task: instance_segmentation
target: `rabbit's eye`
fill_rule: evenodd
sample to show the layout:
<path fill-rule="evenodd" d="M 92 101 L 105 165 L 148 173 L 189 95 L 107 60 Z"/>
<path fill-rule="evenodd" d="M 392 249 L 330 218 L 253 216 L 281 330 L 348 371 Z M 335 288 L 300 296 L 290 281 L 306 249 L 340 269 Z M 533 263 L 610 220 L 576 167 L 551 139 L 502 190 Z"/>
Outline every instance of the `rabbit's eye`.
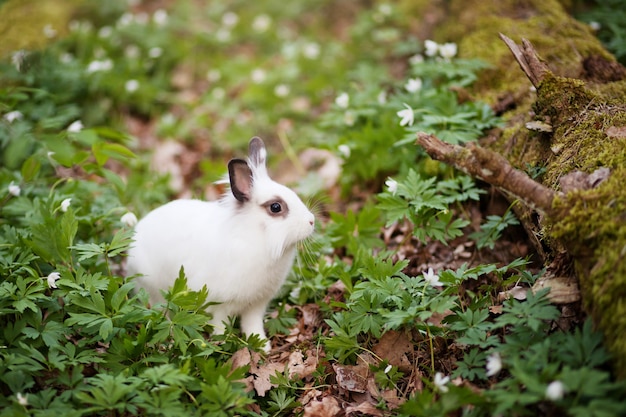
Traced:
<path fill-rule="evenodd" d="M 279 213 L 282 211 L 282 207 L 280 203 L 276 202 L 275 202 L 270 205 L 270 211 L 273 213 Z"/>

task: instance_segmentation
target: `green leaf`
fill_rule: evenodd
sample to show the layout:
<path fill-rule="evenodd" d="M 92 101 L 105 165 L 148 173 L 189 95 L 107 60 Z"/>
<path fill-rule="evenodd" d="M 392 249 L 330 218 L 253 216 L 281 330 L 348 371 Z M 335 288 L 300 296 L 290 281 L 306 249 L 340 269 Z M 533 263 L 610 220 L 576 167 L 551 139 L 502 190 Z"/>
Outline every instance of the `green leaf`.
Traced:
<path fill-rule="evenodd" d="M 22 165 L 21 172 L 24 181 L 29 182 L 35 179 L 41 168 L 40 155 L 34 154 L 27 158 Z"/>

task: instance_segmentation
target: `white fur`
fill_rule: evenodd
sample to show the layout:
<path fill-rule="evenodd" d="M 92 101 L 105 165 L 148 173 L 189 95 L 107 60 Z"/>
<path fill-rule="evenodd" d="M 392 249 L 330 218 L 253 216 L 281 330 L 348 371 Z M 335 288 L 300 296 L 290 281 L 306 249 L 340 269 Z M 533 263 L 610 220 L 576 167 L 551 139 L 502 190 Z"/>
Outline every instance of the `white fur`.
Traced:
<path fill-rule="evenodd" d="M 264 338 L 263 319 L 267 305 L 281 287 L 292 266 L 296 251 L 296 244 L 310 235 L 313 230 L 314 216 L 292 190 L 271 180 L 267 175 L 265 164 L 266 150 L 259 138 L 252 138 L 250 149 L 251 154 L 247 162 L 252 174 L 252 185 L 246 201 L 238 201 L 232 193 L 227 193 L 220 201 L 176 200 L 157 208 L 144 217 L 135 227 L 135 242 L 128 254 L 127 272 L 131 275 L 137 274 L 136 282 L 148 292 L 152 303 L 164 301 L 161 292 L 171 286 L 183 265 L 190 289 L 197 290 L 206 285 L 209 291 L 209 300 L 222 303 L 209 308 L 213 316 L 212 323 L 218 332 L 223 331 L 222 323 L 230 316 L 241 316 L 241 328 L 246 335 L 257 334 Z M 264 204 L 277 198 L 282 199 L 288 207 L 287 215 L 272 215 Z M 251 144 L 256 140 L 256 153 Z M 231 183 L 231 190 L 238 185 Z M 256 167 L 254 161 L 258 161 L 260 165 Z"/>

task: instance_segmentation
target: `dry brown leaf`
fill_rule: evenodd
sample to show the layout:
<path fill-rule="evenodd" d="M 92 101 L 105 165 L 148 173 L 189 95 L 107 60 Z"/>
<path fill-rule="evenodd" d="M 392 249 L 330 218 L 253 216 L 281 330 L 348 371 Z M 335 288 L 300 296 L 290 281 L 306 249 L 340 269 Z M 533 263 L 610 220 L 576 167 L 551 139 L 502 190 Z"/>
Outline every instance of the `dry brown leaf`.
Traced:
<path fill-rule="evenodd" d="M 329 396 L 325 396 L 320 400 L 315 400 L 310 402 L 304 409 L 304 417 L 335 417 L 339 415 L 342 411 L 337 400 L 333 397 Z"/>
<path fill-rule="evenodd" d="M 489 309 L 490 313 L 495 314 L 502 314 L 503 310 L 503 305 L 497 305 L 493 306 L 490 306 Z"/>
<path fill-rule="evenodd" d="M 410 371 L 411 363 L 408 358 L 411 356 L 414 349 L 413 345 L 405 332 L 389 331 L 383 335 L 378 343 L 372 349 L 376 355 L 388 361 L 392 365 L 397 367 L 404 372 Z"/>
<path fill-rule="evenodd" d="M 404 401 L 402 398 L 398 397 L 398 393 L 396 389 L 389 389 L 381 392 L 381 396 L 386 402 L 387 406 L 390 410 L 394 410 L 398 408 Z"/>
<path fill-rule="evenodd" d="M 516 284 L 514 287 L 506 291 L 500 292 L 498 294 L 498 301 L 504 301 L 512 297 L 517 300 L 521 301 L 526 300 L 529 288 L 520 286 Z"/>
<path fill-rule="evenodd" d="M 232 368 L 233 370 L 251 364 L 251 354 L 249 348 L 242 348 L 233 354 L 231 358 Z"/>
<path fill-rule="evenodd" d="M 314 373 L 316 369 L 318 364 L 318 360 L 317 356 L 311 351 L 307 351 L 307 357 L 305 360 L 303 354 L 300 350 L 296 350 L 290 354 L 289 358 L 288 367 L 289 377 L 293 378 L 297 375 L 301 380 L 309 376 Z"/>
<path fill-rule="evenodd" d="M 614 139 L 626 139 L 626 126 L 619 127 L 615 126 L 611 126 L 605 132 L 608 137 Z"/>
<path fill-rule="evenodd" d="M 346 416 L 350 416 L 357 413 L 369 416 L 380 417 L 384 415 L 382 411 L 376 408 L 375 405 L 369 402 L 364 402 L 357 405 L 349 405 L 346 409 Z"/>
<path fill-rule="evenodd" d="M 336 379 L 339 387 L 349 391 L 362 393 L 366 392 L 369 372 L 369 367 L 364 363 L 357 365 L 347 365 L 333 364 L 333 368 L 336 374 Z"/>
<path fill-rule="evenodd" d="M 256 352 L 252 352 L 252 356 L 250 373 L 253 378 L 252 383 L 255 390 L 259 396 L 263 397 L 271 388 L 277 385 L 270 383 L 270 377 L 274 376 L 277 371 L 283 371 L 285 367 L 285 363 L 275 362 L 271 362 L 260 364 L 260 354 Z"/>

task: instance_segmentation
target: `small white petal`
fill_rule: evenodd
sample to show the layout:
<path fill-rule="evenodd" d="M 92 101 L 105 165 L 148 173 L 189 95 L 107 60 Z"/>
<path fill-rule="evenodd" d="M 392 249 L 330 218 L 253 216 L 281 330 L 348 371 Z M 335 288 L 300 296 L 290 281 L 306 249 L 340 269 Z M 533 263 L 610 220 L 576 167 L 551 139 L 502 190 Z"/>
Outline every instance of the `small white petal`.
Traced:
<path fill-rule="evenodd" d="M 56 281 L 60 279 L 60 273 L 58 272 L 51 272 L 47 277 L 47 282 L 49 287 L 54 289 L 58 288 L 56 284 Z"/>
<path fill-rule="evenodd" d="M 356 117 L 355 113 L 349 110 L 344 113 L 344 123 L 348 126 L 353 126 L 356 121 Z"/>
<path fill-rule="evenodd" d="M 266 78 L 266 74 L 265 70 L 259 68 L 252 70 L 251 77 L 252 81 L 257 84 L 260 84 L 264 82 Z"/>
<path fill-rule="evenodd" d="M 162 26 L 166 24 L 168 20 L 168 12 L 162 9 L 157 9 L 154 13 L 152 18 L 155 23 L 160 26 Z"/>
<path fill-rule="evenodd" d="M 553 401 L 557 401 L 563 398 L 565 392 L 565 388 L 564 384 L 560 381 L 557 380 L 550 383 L 546 389 L 546 393 L 545 394 L 546 398 Z"/>
<path fill-rule="evenodd" d="M 149 57 L 154 58 L 158 58 L 162 55 L 163 51 L 162 48 L 158 47 L 154 47 L 150 49 L 148 53 Z"/>
<path fill-rule="evenodd" d="M 384 371 L 385 374 L 388 374 L 392 369 L 393 368 L 391 364 L 387 365 L 387 366 Z"/>
<path fill-rule="evenodd" d="M 84 127 L 81 121 L 80 120 L 76 120 L 78 121 L 75 121 L 68 126 L 67 131 L 71 133 L 77 133 L 81 131 Z"/>
<path fill-rule="evenodd" d="M 239 16 L 236 13 L 232 12 L 228 12 L 223 15 L 222 19 L 222 23 L 227 27 L 232 27 L 237 24 L 239 20 Z"/>
<path fill-rule="evenodd" d="M 401 126 L 412 126 L 414 122 L 414 112 L 412 108 L 408 105 L 404 103 L 405 109 L 401 110 L 397 112 L 397 116 L 401 118 L 400 125 Z"/>
<path fill-rule="evenodd" d="M 427 272 L 423 273 L 424 278 L 431 286 L 436 287 L 443 286 L 443 283 L 439 280 L 439 276 L 435 274 L 432 268 L 429 268 Z"/>
<path fill-rule="evenodd" d="M 140 85 L 138 81 L 134 79 L 129 79 L 131 80 L 126 81 L 125 85 L 125 89 L 128 93 L 132 93 L 138 90 Z"/>
<path fill-rule="evenodd" d="M 421 90 L 422 86 L 422 81 L 419 77 L 414 79 L 409 79 L 405 85 L 405 89 L 409 92 L 411 93 L 415 93 Z"/>
<path fill-rule="evenodd" d="M 439 47 L 439 52 L 442 57 L 447 60 L 448 60 L 456 56 L 457 52 L 457 45 L 454 43 L 445 43 Z"/>
<path fill-rule="evenodd" d="M 16 395 L 16 396 L 18 403 L 19 404 L 25 407 L 29 405 L 28 402 L 28 394 L 24 395 L 22 393 L 18 392 Z"/>
<path fill-rule="evenodd" d="M 289 95 L 290 91 L 290 87 L 284 84 L 280 84 L 276 86 L 274 90 L 274 94 L 279 97 L 285 97 Z"/>
<path fill-rule="evenodd" d="M 16 120 L 22 119 L 23 118 L 23 114 L 19 111 L 15 110 L 7 113 L 2 117 L 8 122 L 11 123 Z"/>
<path fill-rule="evenodd" d="M 63 212 L 67 212 L 68 209 L 71 204 L 71 198 L 66 198 L 61 202 L 60 209 Z"/>
<path fill-rule="evenodd" d="M 320 48 L 319 44 L 313 42 L 309 42 L 311 43 L 306 44 L 303 50 L 303 54 L 306 58 L 311 59 L 315 59 L 319 57 L 320 52 Z"/>
<path fill-rule="evenodd" d="M 335 104 L 339 107 L 344 109 L 348 107 L 350 98 L 348 94 L 344 92 L 337 96 L 335 100 Z"/>
<path fill-rule="evenodd" d="M 385 185 L 388 187 L 389 193 L 390 191 L 393 195 L 394 194 L 397 192 L 398 183 L 394 179 L 390 178 L 385 181 Z"/>
<path fill-rule="evenodd" d="M 444 376 L 441 372 L 437 372 L 435 375 L 434 380 L 434 384 L 437 388 L 439 390 L 444 393 L 448 392 L 449 388 L 445 385 L 450 381 L 450 376 Z"/>
<path fill-rule="evenodd" d="M 425 55 L 430 56 L 434 56 L 438 53 L 439 45 L 435 42 L 431 40 L 427 40 L 424 42 L 425 50 Z"/>
<path fill-rule="evenodd" d="M 54 38 L 57 34 L 57 30 L 53 28 L 54 27 L 50 24 L 46 24 L 43 29 L 44 36 L 45 36 L 48 38 Z"/>
<path fill-rule="evenodd" d="M 501 371 L 502 367 L 502 361 L 499 352 L 495 352 L 490 355 L 487 358 L 486 371 L 486 375 L 489 377 L 497 375 Z"/>
<path fill-rule="evenodd" d="M 349 158 L 351 154 L 351 150 L 349 146 L 345 144 L 341 144 L 343 145 L 339 145 L 338 148 L 339 152 L 346 158 Z"/>
<path fill-rule="evenodd" d="M 256 16 L 254 20 L 253 19 L 252 27 L 254 31 L 261 33 L 267 31 L 271 25 L 272 22 L 270 16 L 266 14 L 263 14 Z"/>
<path fill-rule="evenodd" d="M 137 224 L 138 220 L 135 214 L 131 212 L 127 212 L 121 217 L 121 221 L 124 225 L 129 227 L 133 227 Z"/>
<path fill-rule="evenodd" d="M 20 195 L 21 191 L 21 190 L 20 186 L 16 184 L 12 181 L 9 185 L 8 188 L 8 192 L 13 196 L 17 197 Z"/>

